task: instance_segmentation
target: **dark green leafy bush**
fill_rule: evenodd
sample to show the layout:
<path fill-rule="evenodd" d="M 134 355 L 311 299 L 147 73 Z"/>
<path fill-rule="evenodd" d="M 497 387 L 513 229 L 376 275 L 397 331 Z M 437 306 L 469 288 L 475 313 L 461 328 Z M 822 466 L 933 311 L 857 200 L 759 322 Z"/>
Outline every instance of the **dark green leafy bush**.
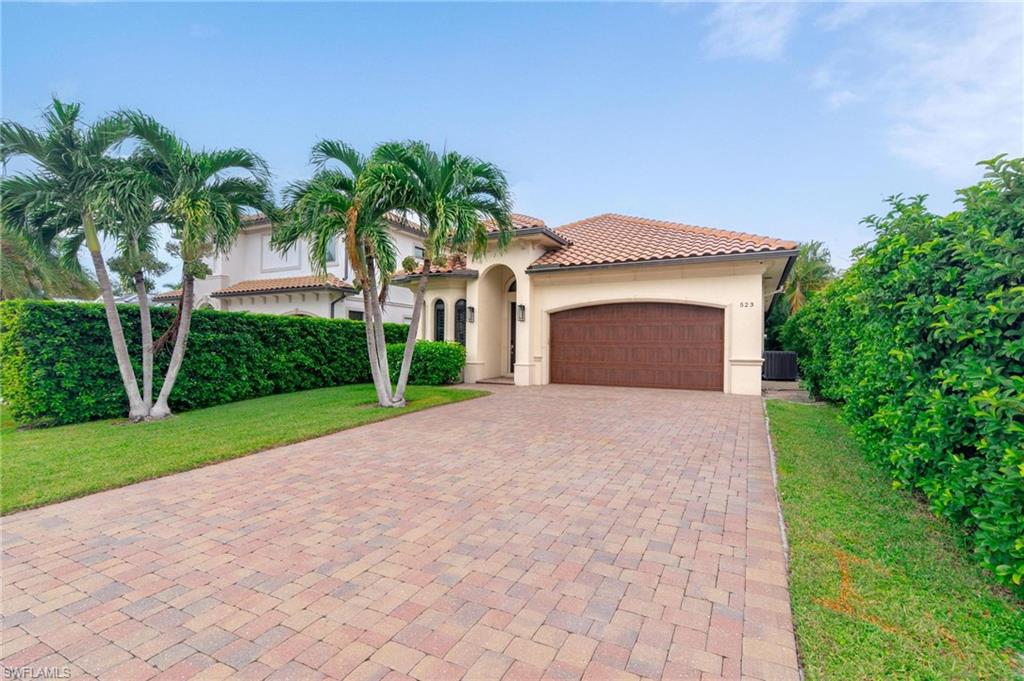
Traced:
<path fill-rule="evenodd" d="M 364 323 L 355 321 L 196 310 L 184 363 L 171 397 L 172 410 L 182 411 L 277 393 L 370 381 Z M 6 408 L 16 421 L 23 424 L 52 425 L 123 416 L 127 413 L 127 402 L 117 369 L 102 306 L 98 304 L 64 303 L 19 300 L 0 303 L 0 380 Z M 138 306 L 118 306 L 137 373 L 141 378 Z M 174 309 L 159 307 L 152 309 L 155 334 L 159 335 L 172 321 Z M 388 342 L 404 340 L 408 326 L 398 324 L 384 324 Z M 170 354 L 166 351 L 157 355 L 154 395 L 159 388 Z"/>
<path fill-rule="evenodd" d="M 958 192 L 962 209 L 944 217 L 927 212 L 923 197 L 893 197 L 888 215 L 866 219 L 878 235 L 874 242 L 858 250 L 855 264 L 786 323 L 782 341 L 798 352 L 802 376 L 814 393 L 842 404 L 845 415 L 870 457 L 887 465 L 898 485 L 921 491 L 935 512 L 964 527 L 978 559 L 1006 582 L 1021 586 L 1024 581 L 1024 159 L 995 159 L 983 182 Z"/>
<path fill-rule="evenodd" d="M 421 340 L 416 342 L 409 377 L 409 385 L 442 385 L 455 383 L 461 380 L 466 358 L 465 347 L 458 343 Z M 405 346 L 403 343 L 389 343 L 387 347 L 390 374 L 393 382 L 397 381 Z"/>

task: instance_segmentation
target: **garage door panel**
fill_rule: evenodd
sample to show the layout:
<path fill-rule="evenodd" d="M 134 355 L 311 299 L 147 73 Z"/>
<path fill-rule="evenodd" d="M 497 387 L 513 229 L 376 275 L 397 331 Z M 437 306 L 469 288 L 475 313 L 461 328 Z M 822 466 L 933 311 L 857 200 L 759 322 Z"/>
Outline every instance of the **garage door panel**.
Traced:
<path fill-rule="evenodd" d="M 550 324 L 551 382 L 560 383 L 722 390 L 724 359 L 724 313 L 722 309 L 672 303 L 618 303 L 573 309 L 552 314 Z"/>

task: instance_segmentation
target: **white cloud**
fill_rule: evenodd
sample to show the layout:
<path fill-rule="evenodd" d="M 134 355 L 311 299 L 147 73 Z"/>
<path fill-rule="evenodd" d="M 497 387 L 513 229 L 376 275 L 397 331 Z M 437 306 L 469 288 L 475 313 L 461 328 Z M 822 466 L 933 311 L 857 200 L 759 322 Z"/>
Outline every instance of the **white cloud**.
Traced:
<path fill-rule="evenodd" d="M 844 89 L 832 91 L 827 97 L 826 101 L 829 108 L 835 110 L 857 101 L 861 98 L 850 90 Z"/>
<path fill-rule="evenodd" d="M 828 30 L 835 30 L 857 22 L 864 18 L 871 11 L 882 6 L 881 3 L 862 1 L 839 3 L 818 18 L 817 24 Z"/>
<path fill-rule="evenodd" d="M 838 109 L 862 99 L 862 97 L 847 87 L 846 82 L 848 78 L 837 75 L 835 64 L 826 64 L 817 68 L 811 75 L 811 84 L 815 88 L 826 92 L 825 101 L 828 108 L 832 110 Z"/>
<path fill-rule="evenodd" d="M 764 60 L 771 60 L 780 57 L 795 27 L 799 12 L 799 6 L 792 3 L 758 3 L 738 2 L 719 4 L 709 18 L 710 31 L 704 42 L 705 49 L 711 57 L 746 57 Z"/>
<path fill-rule="evenodd" d="M 867 102 L 882 117 L 884 139 L 891 153 L 948 179 L 965 180 L 977 177 L 976 161 L 1001 153 L 1024 154 L 1024 69 L 1024 6 L 1011 4 L 977 3 L 937 5 L 868 5 L 872 11 L 841 7 L 821 16 L 817 24 L 827 30 L 835 30 L 834 46 L 822 65 L 810 74 L 810 87 L 821 91 L 826 107 L 834 110 L 855 102 Z"/>
<path fill-rule="evenodd" d="M 888 96 L 888 108 L 894 120 L 889 135 L 890 147 L 895 154 L 947 177 L 965 177 L 977 161 L 1005 152 L 1015 155 L 1024 154 L 1024 67 L 1021 60 L 1024 42 L 1024 7 L 1015 4 L 959 6 L 957 14 L 940 26 L 890 27 L 881 33 L 881 43 L 893 57 L 894 64 L 879 80 L 881 90 Z"/>

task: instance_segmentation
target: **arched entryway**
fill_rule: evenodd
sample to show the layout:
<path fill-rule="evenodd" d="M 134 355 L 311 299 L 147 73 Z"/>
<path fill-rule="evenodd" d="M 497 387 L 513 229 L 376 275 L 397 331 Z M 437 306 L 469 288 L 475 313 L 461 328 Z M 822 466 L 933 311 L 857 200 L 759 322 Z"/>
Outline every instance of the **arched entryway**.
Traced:
<path fill-rule="evenodd" d="M 512 376 L 514 372 L 516 348 L 517 306 L 517 284 L 515 275 L 511 269 L 503 265 L 496 265 L 484 273 L 479 281 L 479 303 L 477 312 L 478 334 L 478 353 L 481 364 L 481 375 L 486 378 L 495 377 Z"/>

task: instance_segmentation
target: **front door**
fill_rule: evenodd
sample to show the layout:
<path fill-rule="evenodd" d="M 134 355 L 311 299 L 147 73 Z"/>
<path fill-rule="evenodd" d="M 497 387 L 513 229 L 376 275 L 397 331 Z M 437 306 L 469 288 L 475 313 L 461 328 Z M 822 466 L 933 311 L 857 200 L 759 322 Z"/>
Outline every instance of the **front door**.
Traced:
<path fill-rule="evenodd" d="M 509 302 L 509 323 L 510 333 L 509 340 L 510 354 L 509 373 L 514 373 L 514 367 L 516 360 L 516 302 Z"/>

